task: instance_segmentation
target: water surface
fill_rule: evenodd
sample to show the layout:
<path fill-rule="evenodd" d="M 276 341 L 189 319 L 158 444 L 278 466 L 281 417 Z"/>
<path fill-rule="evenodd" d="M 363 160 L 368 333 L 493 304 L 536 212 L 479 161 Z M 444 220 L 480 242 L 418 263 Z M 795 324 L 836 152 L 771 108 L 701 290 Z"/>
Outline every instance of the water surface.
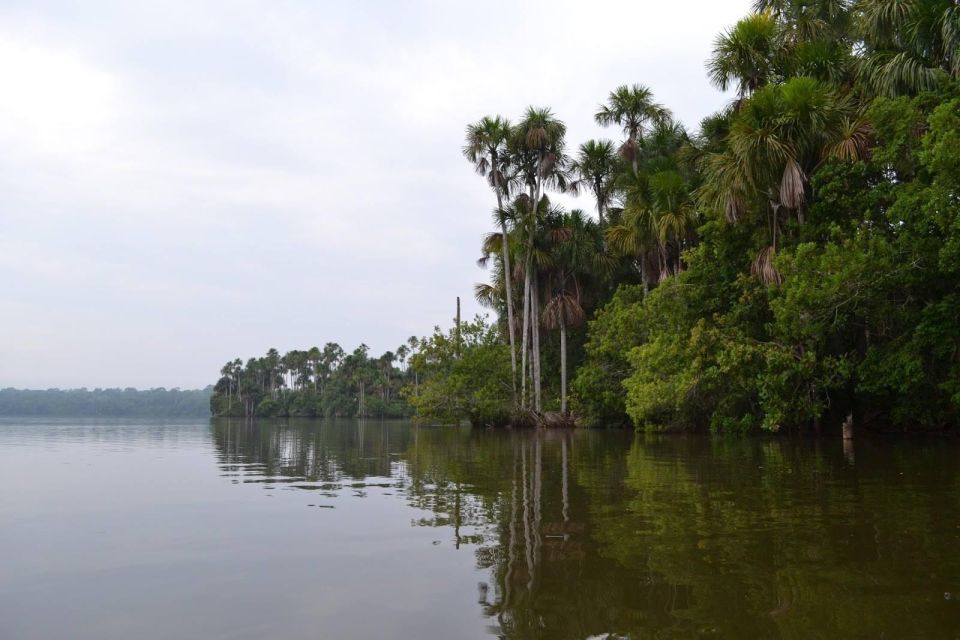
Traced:
<path fill-rule="evenodd" d="M 636 436 L 621 432 L 519 432 L 419 427 L 407 423 L 190 421 L 5 421 L 0 423 L 0 639 L 320 638 L 956 638 L 960 636 L 960 450 L 952 440 L 855 442 Z"/>

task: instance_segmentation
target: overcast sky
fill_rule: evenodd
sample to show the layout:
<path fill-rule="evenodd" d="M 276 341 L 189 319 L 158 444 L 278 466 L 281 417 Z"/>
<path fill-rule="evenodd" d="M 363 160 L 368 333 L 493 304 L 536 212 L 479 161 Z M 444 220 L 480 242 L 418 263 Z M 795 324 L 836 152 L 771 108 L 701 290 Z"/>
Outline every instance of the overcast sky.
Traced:
<path fill-rule="evenodd" d="M 477 2 L 157 1 L 0 0 L 0 387 L 198 386 L 213 382 L 227 359 L 336 341 L 350 350 L 363 341 L 379 353 L 452 318 L 457 294 L 468 316 L 480 309 L 472 300 L 472 286 L 486 276 L 475 264 L 482 234 L 490 229 L 492 195 L 460 155 L 464 125 L 490 113 L 515 118 L 528 104 L 549 106 L 567 123 L 571 147 L 591 137 L 619 138 L 619 131 L 599 129 L 591 119 L 597 105 L 618 84 L 642 82 L 691 128 L 729 99 L 708 86 L 703 64 L 715 35 L 747 12 L 750 0 Z"/>

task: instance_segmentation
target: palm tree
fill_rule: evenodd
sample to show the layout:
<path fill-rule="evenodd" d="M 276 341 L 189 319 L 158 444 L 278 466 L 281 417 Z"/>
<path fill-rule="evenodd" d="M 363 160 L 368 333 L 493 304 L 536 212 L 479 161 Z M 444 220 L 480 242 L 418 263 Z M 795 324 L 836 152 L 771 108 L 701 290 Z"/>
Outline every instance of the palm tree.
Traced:
<path fill-rule="evenodd" d="M 274 348 L 270 348 L 265 357 L 266 379 L 269 383 L 269 389 L 271 397 L 275 397 L 275 387 L 276 379 L 281 367 L 281 358 L 278 350 Z"/>
<path fill-rule="evenodd" d="M 750 210 L 762 213 L 772 241 L 755 260 L 754 274 L 769 283 L 777 283 L 779 278 L 772 266 L 782 217 L 793 214 L 803 223 L 809 177 L 826 158 L 858 159 L 866 152 L 869 130 L 850 101 L 830 86 L 809 77 L 796 77 L 780 85 L 768 85 L 756 91 L 733 118 L 724 150 L 707 154 L 703 163 L 705 182 L 699 193 L 701 201 L 707 208 L 725 211 L 729 222 L 740 222 Z"/>
<path fill-rule="evenodd" d="M 876 93 L 884 95 L 913 94 L 933 87 L 945 76 L 960 77 L 960 8 L 954 0 L 858 0 L 855 5 L 856 28 L 866 50 L 861 69 L 861 78 L 866 86 Z"/>
<path fill-rule="evenodd" d="M 605 250 L 599 225 L 586 217 L 581 210 L 574 210 L 567 214 L 554 214 L 548 222 L 547 238 L 549 242 L 548 299 L 544 309 L 544 324 L 551 329 L 558 329 L 560 334 L 561 377 L 560 401 L 562 414 L 566 415 L 568 410 L 567 375 L 567 330 L 583 324 L 586 318 L 583 303 L 585 285 L 589 280 L 604 278 L 612 272 L 616 262 Z"/>
<path fill-rule="evenodd" d="M 522 215 L 519 224 L 526 245 L 523 264 L 524 278 L 523 304 L 524 308 L 522 351 L 524 361 L 530 345 L 533 395 L 533 408 L 537 413 L 542 409 L 538 286 L 533 262 L 536 236 L 540 219 L 549 203 L 545 196 L 545 189 L 551 186 L 565 191 L 569 184 L 566 171 L 568 162 L 564 152 L 566 128 L 563 122 L 557 119 L 549 108 L 528 107 L 522 119 L 514 129 L 511 139 L 512 160 L 529 192 L 515 204 Z"/>
<path fill-rule="evenodd" d="M 220 371 L 222 378 L 226 380 L 228 396 L 228 410 L 232 407 L 232 390 L 233 384 L 232 377 L 234 364 L 231 360 L 223 366 Z"/>
<path fill-rule="evenodd" d="M 776 69 L 776 59 L 782 43 L 778 21 L 771 11 L 763 11 L 749 16 L 737 22 L 735 26 L 717 37 L 711 57 L 707 64 L 708 74 L 712 83 L 724 92 L 735 83 L 738 96 L 742 99 L 768 83 L 773 79 Z"/>
<path fill-rule="evenodd" d="M 577 178 L 573 184 L 574 188 L 578 189 L 583 185 L 590 190 L 595 198 L 599 223 L 602 227 L 606 222 L 605 213 L 610 203 L 613 192 L 614 180 L 619 169 L 612 142 L 608 140 L 590 140 L 580 146 L 577 156 L 571 165 L 571 171 Z"/>
<path fill-rule="evenodd" d="M 639 171 L 638 160 L 643 135 L 647 127 L 669 115 L 669 110 L 654 101 L 651 89 L 638 83 L 631 86 L 622 85 L 610 93 L 606 104 L 600 105 L 595 115 L 596 122 L 602 126 L 616 125 L 621 127 L 626 138 L 620 148 L 620 155 L 630 163 L 635 174 Z"/>
<path fill-rule="evenodd" d="M 691 196 L 691 190 L 681 174 L 675 170 L 665 170 L 650 176 L 650 185 L 662 257 L 660 278 L 663 279 L 671 274 L 677 275 L 681 270 L 681 259 L 683 250 L 690 239 L 697 220 L 696 212 Z"/>
<path fill-rule="evenodd" d="M 513 397 L 516 405 L 517 389 L 517 364 L 514 325 L 514 311 L 506 218 L 503 214 L 503 197 L 508 194 L 508 183 L 503 171 L 504 165 L 509 156 L 506 147 L 511 128 L 509 121 L 498 116 L 492 117 L 486 116 L 476 123 L 467 126 L 463 155 L 473 164 L 477 173 L 488 178 L 497 200 L 496 216 L 499 222 L 502 245 L 501 257 L 506 296 L 507 322 L 511 359 Z"/>
<path fill-rule="evenodd" d="M 650 204 L 647 175 L 636 176 L 626 192 L 625 206 L 620 219 L 606 230 L 605 236 L 610 249 L 618 255 L 632 259 L 646 292 L 655 281 L 652 276 L 656 265 L 651 258 L 660 252 L 659 238 L 660 238 L 658 221 Z"/>
<path fill-rule="evenodd" d="M 309 349 L 306 353 L 306 364 L 308 375 L 308 379 L 311 379 L 313 383 L 313 390 L 317 392 L 318 386 L 319 370 L 322 354 L 319 348 L 315 346 Z"/>
<path fill-rule="evenodd" d="M 693 225 L 690 180 L 686 174 L 692 172 L 684 168 L 689 162 L 691 143 L 685 129 L 668 116 L 658 121 L 648 133 L 641 150 L 638 173 L 626 173 L 619 178 L 618 188 L 624 195 L 624 208 L 619 217 L 606 229 L 606 238 L 611 251 L 632 261 L 639 274 L 645 290 L 671 274 L 680 271 L 679 256 L 690 236 Z"/>
<path fill-rule="evenodd" d="M 668 168 L 643 176 L 644 180 L 628 191 L 626 207 L 619 223 L 610 227 L 605 235 L 611 250 L 622 256 L 630 257 L 638 268 L 645 288 L 649 289 L 650 285 L 680 272 L 682 252 L 692 239 L 697 217 L 690 186 L 676 168 Z"/>

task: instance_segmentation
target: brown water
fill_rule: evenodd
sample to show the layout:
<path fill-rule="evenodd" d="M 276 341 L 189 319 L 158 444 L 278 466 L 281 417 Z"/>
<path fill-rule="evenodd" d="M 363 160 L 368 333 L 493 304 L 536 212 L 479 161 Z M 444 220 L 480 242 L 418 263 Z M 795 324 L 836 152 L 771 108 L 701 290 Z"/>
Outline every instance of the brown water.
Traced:
<path fill-rule="evenodd" d="M 0 421 L 0 639 L 320 638 L 960 638 L 960 448 L 951 440 L 800 441 L 785 439 L 650 438 L 621 432 L 516 432 L 417 427 L 408 423 L 39 421 Z"/>

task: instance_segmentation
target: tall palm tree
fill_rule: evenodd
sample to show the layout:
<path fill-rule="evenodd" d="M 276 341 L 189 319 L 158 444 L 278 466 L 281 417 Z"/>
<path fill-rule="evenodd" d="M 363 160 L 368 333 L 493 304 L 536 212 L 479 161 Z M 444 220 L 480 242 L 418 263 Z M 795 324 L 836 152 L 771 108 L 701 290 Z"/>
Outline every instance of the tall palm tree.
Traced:
<path fill-rule="evenodd" d="M 226 380 L 228 396 L 228 412 L 232 406 L 232 394 L 233 382 L 232 377 L 234 365 L 233 361 L 230 361 L 223 366 L 220 371 L 222 378 Z"/>
<path fill-rule="evenodd" d="M 690 186 L 679 171 L 674 168 L 668 168 L 646 175 L 641 189 L 639 185 L 628 192 L 626 208 L 620 222 L 607 230 L 606 238 L 611 249 L 620 255 L 630 257 L 638 267 L 645 288 L 681 271 L 681 254 L 692 239 L 697 219 Z"/>
<path fill-rule="evenodd" d="M 477 173 L 488 178 L 491 187 L 495 193 L 497 201 L 496 216 L 499 222 L 502 247 L 500 254 L 502 262 L 508 323 L 507 321 L 511 360 L 513 398 L 515 405 L 517 398 L 517 360 L 514 328 L 515 324 L 511 274 L 506 217 L 503 213 L 503 199 L 508 193 L 508 182 L 503 172 L 505 161 L 509 158 L 507 144 L 511 129 L 509 121 L 499 116 L 491 117 L 487 116 L 475 123 L 467 126 L 463 154 L 474 166 Z"/>
<path fill-rule="evenodd" d="M 779 22 L 771 11 L 763 11 L 739 20 L 733 27 L 716 38 L 712 54 L 707 64 L 708 76 L 713 84 L 724 91 L 735 85 L 737 93 L 741 99 L 748 96 L 772 80 L 776 71 L 777 59 L 782 43 Z"/>
<path fill-rule="evenodd" d="M 595 115 L 596 122 L 602 126 L 616 125 L 621 127 L 626 138 L 622 144 L 619 151 L 624 160 L 630 162 L 634 173 L 638 173 L 640 148 L 642 137 L 646 128 L 670 114 L 667 109 L 654 101 L 651 89 L 643 85 L 635 84 L 631 86 L 622 85 L 610 93 L 606 104 L 600 105 Z"/>
<path fill-rule="evenodd" d="M 697 221 L 697 217 L 689 186 L 677 170 L 664 170 L 650 176 L 650 188 L 653 200 L 662 258 L 660 274 L 661 280 L 671 274 L 676 275 L 681 271 L 681 263 L 682 253 L 691 237 Z"/>
<path fill-rule="evenodd" d="M 569 184 L 567 173 L 568 160 L 565 154 L 566 125 L 548 108 L 529 107 L 513 131 L 511 148 L 514 162 L 528 190 L 526 203 L 520 203 L 520 209 L 523 213 L 520 224 L 526 244 L 524 256 L 524 285 L 523 354 L 525 359 L 527 346 L 530 345 L 534 412 L 539 412 L 542 408 L 538 286 L 533 262 L 536 236 L 539 222 L 549 203 L 544 194 L 547 187 L 565 190 Z"/>
<path fill-rule="evenodd" d="M 548 222 L 547 238 L 549 242 L 548 298 L 544 308 L 544 323 L 548 328 L 559 330 L 560 338 L 561 374 L 560 404 L 562 414 L 566 415 L 568 410 L 567 373 L 567 329 L 582 325 L 586 318 L 583 305 L 586 285 L 591 281 L 607 277 L 614 269 L 616 262 L 606 251 L 599 225 L 591 220 L 579 210 L 574 210 L 567 214 L 554 214 Z"/>
<path fill-rule="evenodd" d="M 590 190 L 595 199 L 599 223 L 602 227 L 606 222 L 605 214 L 612 198 L 614 187 L 614 181 L 619 168 L 612 141 L 607 140 L 589 140 L 579 146 L 578 154 L 571 164 L 571 170 L 576 179 L 572 184 L 577 189 L 584 187 Z"/>

